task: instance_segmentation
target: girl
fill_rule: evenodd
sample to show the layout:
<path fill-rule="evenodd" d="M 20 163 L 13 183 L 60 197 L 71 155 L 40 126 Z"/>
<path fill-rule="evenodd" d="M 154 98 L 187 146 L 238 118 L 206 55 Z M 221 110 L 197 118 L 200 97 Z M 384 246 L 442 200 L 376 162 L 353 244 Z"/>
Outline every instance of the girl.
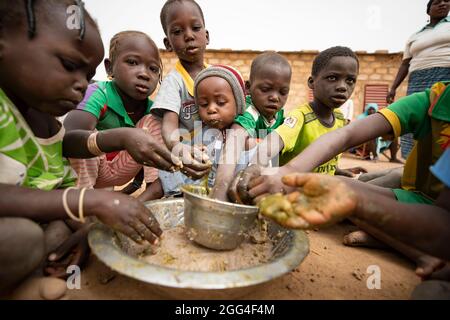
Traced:
<path fill-rule="evenodd" d="M 160 124 L 155 118 L 149 115 L 152 102 L 149 98 L 156 88 L 161 76 L 162 64 L 157 46 L 146 34 L 138 31 L 125 31 L 117 34 L 111 39 L 110 44 L 109 58 L 105 59 L 104 64 L 111 81 L 100 82 L 89 85 L 87 92 L 83 100 L 74 111 L 70 112 L 65 121 L 67 131 L 66 142 L 77 138 L 82 132 L 95 130 L 99 131 L 123 127 L 130 127 L 147 128 L 150 134 L 161 141 L 160 134 Z M 132 193 L 141 186 L 143 175 L 142 166 L 134 162 L 131 157 L 125 152 L 117 157 L 117 153 L 112 153 L 89 159 L 71 159 L 71 164 L 77 173 L 79 186 L 101 188 L 126 184 L 141 170 L 139 175 L 126 191 L 126 193 Z M 152 168 L 145 168 L 146 183 L 152 183 L 157 177 L 157 170 Z M 136 188 L 130 188 L 133 184 Z"/>
<path fill-rule="evenodd" d="M 43 0 L 38 2 L 0 1 L 0 195 L 0 293 L 13 287 L 39 266 L 46 254 L 45 234 L 39 224 L 68 218 L 83 223 L 86 216 L 95 216 L 104 223 L 138 241 L 144 238 L 155 244 L 161 232 L 158 224 L 149 211 L 138 201 L 124 195 L 101 191 L 63 189 L 74 185 L 75 177 L 62 153 L 62 141 L 66 129 L 55 119 L 75 108 L 83 98 L 88 84 L 103 56 L 104 52 L 98 28 L 92 18 L 84 9 L 81 1 L 68 0 L 55 2 Z M 172 167 L 170 153 L 151 137 L 140 129 L 122 128 L 104 135 L 83 134 L 72 147 L 74 156 L 90 156 L 100 150 L 109 152 L 127 149 L 136 161 L 154 165 L 167 170 Z M 70 30 L 66 27 L 67 6 L 78 5 L 81 13 L 80 29 Z M 67 265 L 78 265 L 80 256 L 75 255 Z M 58 255 L 50 255 L 51 260 L 57 260 Z"/>

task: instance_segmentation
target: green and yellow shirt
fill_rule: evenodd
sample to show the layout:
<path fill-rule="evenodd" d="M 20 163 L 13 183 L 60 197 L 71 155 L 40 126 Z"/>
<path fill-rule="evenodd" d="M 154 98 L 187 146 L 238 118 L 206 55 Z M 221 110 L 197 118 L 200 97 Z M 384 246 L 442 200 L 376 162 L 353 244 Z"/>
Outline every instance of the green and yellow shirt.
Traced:
<path fill-rule="evenodd" d="M 44 190 L 50 190 L 75 186 L 76 176 L 69 163 L 62 155 L 62 142 L 65 132 L 63 126 L 55 136 L 45 139 L 36 137 L 19 111 L 0 88 L 0 183 L 26 187 Z"/>
<path fill-rule="evenodd" d="M 284 144 L 284 148 L 281 153 L 280 158 L 280 166 L 284 165 L 293 159 L 317 139 L 321 136 L 329 132 L 342 128 L 345 124 L 345 120 L 342 114 L 337 110 L 334 111 L 334 116 L 335 120 L 332 127 L 327 127 L 320 122 L 309 103 L 305 103 L 289 113 L 288 114 L 283 124 L 275 130 L 282 140 Z M 316 168 L 313 172 L 334 175 L 340 156 L 340 154 L 326 163 Z"/>

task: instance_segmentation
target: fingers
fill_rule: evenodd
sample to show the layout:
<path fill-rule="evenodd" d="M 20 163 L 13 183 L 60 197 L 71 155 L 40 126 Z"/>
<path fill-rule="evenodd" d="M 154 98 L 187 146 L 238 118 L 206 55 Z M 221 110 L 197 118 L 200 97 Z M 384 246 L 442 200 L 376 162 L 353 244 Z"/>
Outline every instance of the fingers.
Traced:
<path fill-rule="evenodd" d="M 229 188 L 227 192 L 228 197 L 231 201 L 231 202 L 239 204 L 243 204 L 243 202 L 239 194 L 238 189 L 238 185 L 242 178 L 243 171 L 239 171 L 238 173 L 231 183 Z"/>
<path fill-rule="evenodd" d="M 182 163 L 180 159 L 176 157 L 173 157 L 172 153 L 169 150 L 165 145 L 166 144 L 162 144 L 161 147 L 157 148 L 156 151 L 159 156 L 165 161 L 168 163 L 170 163 L 173 168 L 173 164 L 174 165 L 177 167 L 181 167 L 182 165 Z"/>
<path fill-rule="evenodd" d="M 92 224 L 88 224 L 75 232 L 65 241 L 52 253 L 48 256 L 48 260 L 51 261 L 56 261 L 67 255 L 75 246 L 84 240 L 85 240 Z"/>
<path fill-rule="evenodd" d="M 142 244 L 143 239 L 138 233 L 135 229 L 130 226 L 125 225 L 118 228 L 118 232 L 119 231 L 130 238 L 135 242 L 139 244 Z"/>
<path fill-rule="evenodd" d="M 297 216 L 294 216 L 290 217 L 282 224 L 281 225 L 288 228 L 295 229 L 303 229 L 301 230 L 311 229 L 312 227 L 310 223 L 309 223 L 301 217 Z"/>
<path fill-rule="evenodd" d="M 296 188 L 299 187 L 303 187 L 306 182 L 313 177 L 313 175 L 309 173 L 304 174 L 300 173 L 293 173 L 295 174 L 290 174 L 283 177 L 282 178 L 282 182 L 288 186 Z"/>
<path fill-rule="evenodd" d="M 349 171 L 355 174 L 363 173 L 367 173 L 368 172 L 365 168 L 361 167 L 356 167 L 347 169 Z"/>
<path fill-rule="evenodd" d="M 173 171 L 174 164 L 170 155 L 169 160 L 167 160 L 164 158 L 159 154 L 155 152 L 152 152 L 152 153 L 148 155 L 148 160 L 143 163 L 145 165 L 155 167 L 162 170 L 167 171 Z"/>
<path fill-rule="evenodd" d="M 148 209 L 148 213 L 144 213 L 140 214 L 139 219 L 146 227 L 152 231 L 155 235 L 159 237 L 161 236 L 163 232 L 158 222 L 151 212 Z"/>
<path fill-rule="evenodd" d="M 311 174 L 308 180 L 304 185 L 302 192 L 306 195 L 310 197 L 316 197 L 320 196 L 324 194 L 330 190 L 330 186 L 336 185 L 336 182 L 340 182 L 335 178 L 330 176 L 319 174 Z"/>
<path fill-rule="evenodd" d="M 257 180 L 256 185 L 253 181 L 251 185 L 250 182 L 256 178 L 261 177 L 261 172 L 259 166 L 253 165 L 244 170 L 240 177 L 236 187 L 239 197 L 243 203 L 248 204 L 252 204 L 254 196 L 250 195 L 249 190 L 259 183 L 260 179 Z"/>
<path fill-rule="evenodd" d="M 249 189 L 247 193 L 246 192 L 246 197 L 251 200 L 253 200 L 253 203 L 257 203 L 268 194 L 269 194 L 269 187 L 264 178 L 265 177 L 259 177 L 251 181 L 253 182 L 249 185 Z"/>
<path fill-rule="evenodd" d="M 296 215 L 300 217 L 311 225 L 318 226 L 322 225 L 326 223 L 330 222 L 330 216 L 326 216 L 322 213 L 312 208 L 306 208 L 302 205 L 298 205 L 300 206 L 295 206 L 294 211 Z"/>
<path fill-rule="evenodd" d="M 135 220 L 131 222 L 130 221 L 129 226 L 133 228 L 136 233 L 138 234 L 141 241 L 140 241 L 141 243 L 143 238 L 144 239 L 148 241 L 149 243 L 154 244 L 154 245 L 158 243 L 158 239 L 156 235 L 143 223 L 139 221 Z"/>
<path fill-rule="evenodd" d="M 195 160 L 201 163 L 206 164 L 210 163 L 210 159 L 207 153 L 207 147 L 203 145 L 199 146 L 194 145 L 193 148 L 193 155 Z"/>
<path fill-rule="evenodd" d="M 208 169 L 199 171 L 197 171 L 188 167 L 183 167 L 185 168 L 181 169 L 181 172 L 190 178 L 196 180 L 200 179 L 204 177 L 209 174 L 210 170 L 209 166 Z"/>

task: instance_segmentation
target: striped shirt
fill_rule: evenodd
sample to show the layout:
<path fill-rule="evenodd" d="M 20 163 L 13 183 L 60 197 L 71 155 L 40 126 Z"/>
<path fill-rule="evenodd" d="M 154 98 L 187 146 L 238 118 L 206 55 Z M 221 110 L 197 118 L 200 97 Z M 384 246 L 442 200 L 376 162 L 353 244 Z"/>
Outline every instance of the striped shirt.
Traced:
<path fill-rule="evenodd" d="M 19 111 L 16 107 L 8 98 L 1 88 L 0 91 L 0 183 L 26 187 L 44 190 L 50 190 L 69 187 L 75 185 L 76 177 L 68 162 L 62 155 L 62 142 L 65 132 L 63 125 L 55 136 L 45 139 L 36 137 Z"/>

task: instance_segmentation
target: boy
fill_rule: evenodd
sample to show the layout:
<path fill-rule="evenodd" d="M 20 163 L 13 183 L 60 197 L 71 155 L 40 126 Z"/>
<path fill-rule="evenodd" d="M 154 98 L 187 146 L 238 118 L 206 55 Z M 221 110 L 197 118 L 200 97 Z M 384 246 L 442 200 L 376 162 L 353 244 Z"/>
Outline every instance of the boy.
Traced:
<path fill-rule="evenodd" d="M 144 238 L 155 243 L 162 232 L 153 216 L 140 202 L 125 195 L 102 191 L 86 190 L 71 190 L 75 182 L 75 177 L 62 153 L 64 128 L 56 118 L 74 109 L 82 99 L 88 84 L 103 56 L 104 51 L 98 28 L 91 16 L 82 8 L 81 1 L 42 1 L 36 2 L 0 1 L 0 205 L 0 294 L 10 289 L 40 266 L 48 254 L 43 230 L 39 224 L 69 218 L 82 224 L 87 216 L 95 216 L 104 223 L 138 241 Z M 81 5 L 83 23 L 81 29 L 71 30 L 66 28 L 67 6 Z M 168 158 L 156 144 L 153 148 L 141 144 L 141 153 L 146 160 L 150 154 L 159 159 Z M 68 266 L 80 264 L 80 255 L 69 258 Z M 64 268 L 66 261 L 60 261 L 52 254 L 48 259 Z M 88 230 L 89 224 L 85 223 L 80 230 Z M 85 145 L 81 148 L 88 154 L 89 147 Z M 146 136 L 140 139 L 141 143 L 150 139 Z"/>
<path fill-rule="evenodd" d="M 196 121 L 200 121 L 197 106 L 195 105 L 193 87 L 195 77 L 206 67 L 204 60 L 204 54 L 209 41 L 209 34 L 205 27 L 205 21 L 203 13 L 199 5 L 193 0 L 168 0 L 164 5 L 160 13 L 161 23 L 166 37 L 164 41 L 165 46 L 169 52 L 175 52 L 179 60 L 174 69 L 163 80 L 157 96 L 151 110 L 154 114 L 162 118 L 162 134 L 164 142 L 170 151 L 183 159 L 183 165 L 181 171 L 188 176 L 198 179 L 206 175 L 210 166 L 202 162 L 203 153 L 195 147 L 193 151 L 190 144 L 182 143 L 182 141 L 189 141 Z M 160 178 L 164 189 L 174 189 L 170 185 L 166 187 L 166 182 L 170 183 L 170 174 L 161 173 Z"/>
<path fill-rule="evenodd" d="M 430 170 L 445 185 L 445 189 L 441 192 L 434 205 L 418 204 L 408 204 L 374 193 L 368 193 L 364 190 L 332 177 L 314 174 L 293 174 L 283 177 L 283 183 L 290 187 L 298 188 L 299 192 L 295 191 L 285 196 L 275 195 L 267 197 L 260 202 L 261 213 L 288 228 L 313 229 L 327 226 L 346 217 L 351 217 L 354 222 L 371 229 L 373 234 L 380 238 L 400 242 L 446 261 L 450 261 L 450 248 L 448 244 L 450 240 L 450 149 L 449 147 L 439 160 Z M 450 285 L 448 276 L 440 272 L 433 275 L 434 280 L 425 281 L 414 290 L 412 299 L 450 299 Z"/>
<path fill-rule="evenodd" d="M 292 70 L 290 65 L 286 58 L 275 52 L 266 52 L 261 54 L 253 60 L 249 79 L 246 83 L 246 88 L 249 94 L 246 97 L 247 106 L 244 114 L 237 116 L 234 124 L 228 133 L 227 142 L 222 162 L 219 166 L 217 173 L 218 177 L 217 182 L 219 183 L 212 189 L 212 197 L 223 201 L 227 200 L 226 193 L 233 178 L 237 162 L 239 157 L 244 150 L 251 150 L 256 144 L 258 139 L 263 139 L 270 133 L 281 125 L 284 120 L 284 112 L 283 108 L 286 103 L 290 89 Z M 227 153 L 228 158 L 224 159 Z M 230 155 L 235 158 L 230 159 Z"/>
<path fill-rule="evenodd" d="M 414 94 L 401 99 L 378 113 L 360 121 L 356 121 L 345 127 L 320 138 L 286 166 L 280 168 L 277 176 L 261 176 L 256 167 L 247 170 L 245 176 L 238 189 L 241 193 L 257 200 L 269 192 L 284 190 L 288 192 L 294 189 L 282 187 L 281 177 L 290 173 L 308 172 L 317 166 L 345 150 L 381 136 L 386 136 L 391 139 L 407 133 L 413 133 L 417 142 L 405 165 L 404 173 L 402 179 L 402 189 L 388 189 L 351 180 L 346 181 L 367 192 L 372 192 L 403 203 L 416 204 L 433 204 L 438 195 L 443 189 L 442 183 L 433 176 L 429 169 L 441 156 L 443 152 L 450 144 L 450 87 L 450 82 L 440 82 L 424 92 Z M 403 246 L 398 246 L 396 242 L 382 240 L 416 262 L 418 275 L 425 277 L 432 273 L 443 262 L 417 250 Z M 362 245 L 367 237 L 363 232 L 356 236 L 347 235 L 346 244 L 351 245 Z M 361 228 L 371 234 L 371 230 L 362 226 Z"/>
<path fill-rule="evenodd" d="M 349 99 L 354 90 L 359 69 L 359 61 L 353 51 L 345 47 L 332 47 L 320 53 L 314 60 L 311 75 L 308 80 L 308 86 L 313 90 L 314 100 L 310 103 L 305 103 L 289 113 L 283 124 L 273 132 L 260 144 L 256 155 L 250 162 L 267 166 L 270 160 L 280 153 L 280 164 L 284 165 L 294 158 L 316 139 L 325 134 L 336 130 L 344 126 L 345 120 L 342 115 L 337 109 Z M 337 169 L 338 154 L 326 163 L 315 167 L 314 172 L 334 175 Z M 231 187 L 229 196 L 235 201 L 242 201 L 247 202 L 251 201 L 248 197 L 253 198 L 253 194 L 251 195 L 244 190 L 236 190 Z M 278 189 L 270 191 L 274 193 L 281 191 L 280 185 Z"/>

